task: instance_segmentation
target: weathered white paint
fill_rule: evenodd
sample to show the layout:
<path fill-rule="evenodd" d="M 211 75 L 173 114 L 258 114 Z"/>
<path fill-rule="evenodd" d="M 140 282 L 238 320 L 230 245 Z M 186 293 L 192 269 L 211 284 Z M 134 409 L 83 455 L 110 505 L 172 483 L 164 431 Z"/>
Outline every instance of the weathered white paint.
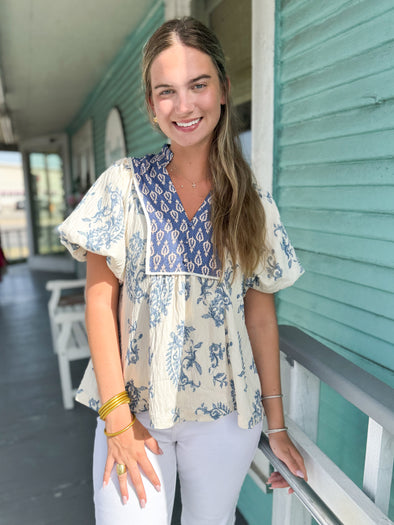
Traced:
<path fill-rule="evenodd" d="M 320 382 L 319 378 L 295 361 L 290 370 L 291 378 L 288 415 L 305 432 L 312 441 L 316 442 L 318 430 L 319 403 L 320 391 Z"/>
<path fill-rule="evenodd" d="M 272 191 L 273 181 L 274 107 L 274 61 L 275 39 L 275 0 L 252 0 L 252 7 L 252 165 L 256 178 L 263 188 Z"/>
<path fill-rule="evenodd" d="M 390 501 L 391 483 L 393 472 L 394 446 L 394 437 L 388 433 L 385 429 L 371 418 L 369 418 L 368 433 L 364 471 L 363 488 L 366 493 L 384 513 L 388 513 Z"/>
<path fill-rule="evenodd" d="M 340 520 L 347 525 L 387 525 L 392 524 L 391 520 L 374 504 L 362 490 L 345 475 L 343 471 L 324 454 L 304 433 L 291 419 L 287 418 L 286 422 L 291 436 L 304 458 L 308 473 L 308 483 Z M 296 522 L 290 521 L 291 525 Z"/>
<path fill-rule="evenodd" d="M 284 395 L 284 403 L 286 418 L 292 418 L 303 431 L 312 441 L 316 441 L 318 426 L 320 383 L 319 379 L 305 368 L 295 361 L 290 364 L 282 354 L 281 359 L 282 383 L 282 388 Z M 298 499 L 289 497 L 286 490 L 274 491 L 273 506 L 272 525 L 280 525 L 284 524 L 293 525 L 308 525 L 312 522 L 311 517 L 308 511 Z"/>
<path fill-rule="evenodd" d="M 165 0 L 165 19 L 168 20 L 175 18 L 179 18 L 185 16 L 189 16 L 191 13 L 191 8 L 192 0 Z"/>

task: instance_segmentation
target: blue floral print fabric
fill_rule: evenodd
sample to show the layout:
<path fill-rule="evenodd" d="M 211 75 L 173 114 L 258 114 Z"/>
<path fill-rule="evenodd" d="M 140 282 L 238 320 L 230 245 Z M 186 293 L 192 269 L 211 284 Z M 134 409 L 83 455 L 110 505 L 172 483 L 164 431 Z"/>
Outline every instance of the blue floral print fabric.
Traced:
<path fill-rule="evenodd" d="M 244 295 L 250 287 L 270 294 L 291 285 L 303 272 L 271 196 L 265 192 L 259 192 L 266 212 L 267 241 L 269 253 L 254 275 L 246 280 L 238 267 L 233 267 L 229 258 L 222 269 L 215 257 L 211 242 L 210 195 L 206 198 L 193 219 L 189 222 L 166 169 L 173 153 L 166 144 L 158 154 L 120 160 L 100 176 L 76 209 L 59 228 L 61 241 L 78 261 L 85 261 L 87 250 L 105 256 L 109 267 L 120 282 L 119 317 L 121 357 L 126 391 L 130 394 L 132 412 L 149 411 L 152 425 L 157 428 L 168 428 L 181 421 L 211 421 L 237 410 L 239 427 L 250 428 L 262 420 L 261 388 L 245 324 L 243 304 Z M 100 403 L 93 367 L 90 361 L 78 391 L 77 400 L 97 411 Z"/>
<path fill-rule="evenodd" d="M 147 259 L 147 273 L 154 274 L 183 273 L 201 275 L 219 278 L 221 274 L 219 264 L 215 256 L 211 239 L 211 223 L 209 219 L 209 210 L 212 196 L 207 196 L 192 220 L 188 218 L 171 180 L 165 167 L 172 160 L 172 153 L 169 147 L 164 147 L 160 155 L 155 156 L 156 167 L 152 167 L 151 161 L 152 155 L 141 158 L 132 158 L 137 189 L 144 210 L 148 225 L 148 247 L 151 255 Z"/>

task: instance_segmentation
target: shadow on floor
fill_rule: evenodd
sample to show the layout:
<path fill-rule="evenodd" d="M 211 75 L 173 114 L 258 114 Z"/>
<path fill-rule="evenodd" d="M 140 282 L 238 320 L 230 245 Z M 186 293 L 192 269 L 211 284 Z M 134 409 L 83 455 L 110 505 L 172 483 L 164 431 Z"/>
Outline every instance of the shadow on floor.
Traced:
<path fill-rule="evenodd" d="M 0 442 L 0 462 L 1 466 L 0 491 L 0 525 L 94 525 L 91 471 L 93 438 L 96 416 L 90 409 L 78 404 L 70 411 L 64 410 L 61 399 L 57 359 L 53 352 L 47 311 L 48 293 L 45 289 L 46 280 L 64 278 L 65 274 L 30 270 L 26 264 L 10 266 L 0 285 L 0 419 L 2 423 Z M 76 385 L 80 379 L 87 361 L 73 362 L 72 371 Z M 178 491 L 175 505 L 172 525 L 180 525 L 180 500 Z M 248 525 L 241 515 L 237 515 L 236 525 Z"/>

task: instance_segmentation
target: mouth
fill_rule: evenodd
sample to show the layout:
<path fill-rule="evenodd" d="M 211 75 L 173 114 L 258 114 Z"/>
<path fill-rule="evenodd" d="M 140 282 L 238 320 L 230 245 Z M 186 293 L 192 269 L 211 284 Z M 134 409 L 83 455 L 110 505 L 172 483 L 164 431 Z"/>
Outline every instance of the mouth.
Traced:
<path fill-rule="evenodd" d="M 183 130 L 188 131 L 194 130 L 198 125 L 202 119 L 202 117 L 200 117 L 195 119 L 187 121 L 175 121 L 174 124 L 177 127 Z"/>

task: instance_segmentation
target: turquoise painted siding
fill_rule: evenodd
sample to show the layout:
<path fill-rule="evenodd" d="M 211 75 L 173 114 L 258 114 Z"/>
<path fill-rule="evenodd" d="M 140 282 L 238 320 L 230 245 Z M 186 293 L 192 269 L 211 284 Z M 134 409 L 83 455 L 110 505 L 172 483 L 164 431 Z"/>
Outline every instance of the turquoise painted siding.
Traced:
<path fill-rule="evenodd" d="M 99 83 L 95 88 L 69 126 L 68 131 L 70 136 L 77 132 L 80 128 L 89 118 L 93 119 L 94 146 L 96 177 L 105 170 L 105 129 L 107 116 L 112 107 L 116 106 L 120 111 L 122 118 L 125 134 L 127 155 L 139 155 L 152 152 L 159 149 L 166 139 L 153 129 L 147 118 L 141 80 L 141 69 L 140 65 L 142 48 L 147 39 L 164 20 L 164 3 L 160 1 L 148 12 L 146 17 L 137 30 L 132 33 Z"/>
<path fill-rule="evenodd" d="M 394 386 L 394 277 L 394 129 L 392 116 L 394 104 L 394 6 L 392 0 L 373 1 L 361 0 L 323 2 L 319 1 L 279 1 L 278 95 L 276 137 L 276 194 L 284 222 L 289 225 L 289 231 L 307 271 L 302 280 L 292 288 L 280 295 L 279 312 L 280 321 L 294 323 L 374 373 Z"/>
<path fill-rule="evenodd" d="M 394 386 L 394 132 L 394 5 L 392 0 L 373 2 L 369 0 L 277 0 L 277 85 L 275 139 L 275 195 L 290 236 L 306 269 L 306 273 L 295 286 L 278 294 L 278 321 L 299 327 L 390 385 Z M 318 444 L 357 484 L 361 485 L 368 419 L 325 385 L 322 384 Z M 389 517 L 394 515 L 392 504 Z"/>
<path fill-rule="evenodd" d="M 238 502 L 238 508 L 249 525 L 269 525 L 272 520 L 272 500 L 273 492 L 271 491 L 266 495 L 262 495 L 261 491 L 249 476 L 247 476 L 243 485 Z"/>

